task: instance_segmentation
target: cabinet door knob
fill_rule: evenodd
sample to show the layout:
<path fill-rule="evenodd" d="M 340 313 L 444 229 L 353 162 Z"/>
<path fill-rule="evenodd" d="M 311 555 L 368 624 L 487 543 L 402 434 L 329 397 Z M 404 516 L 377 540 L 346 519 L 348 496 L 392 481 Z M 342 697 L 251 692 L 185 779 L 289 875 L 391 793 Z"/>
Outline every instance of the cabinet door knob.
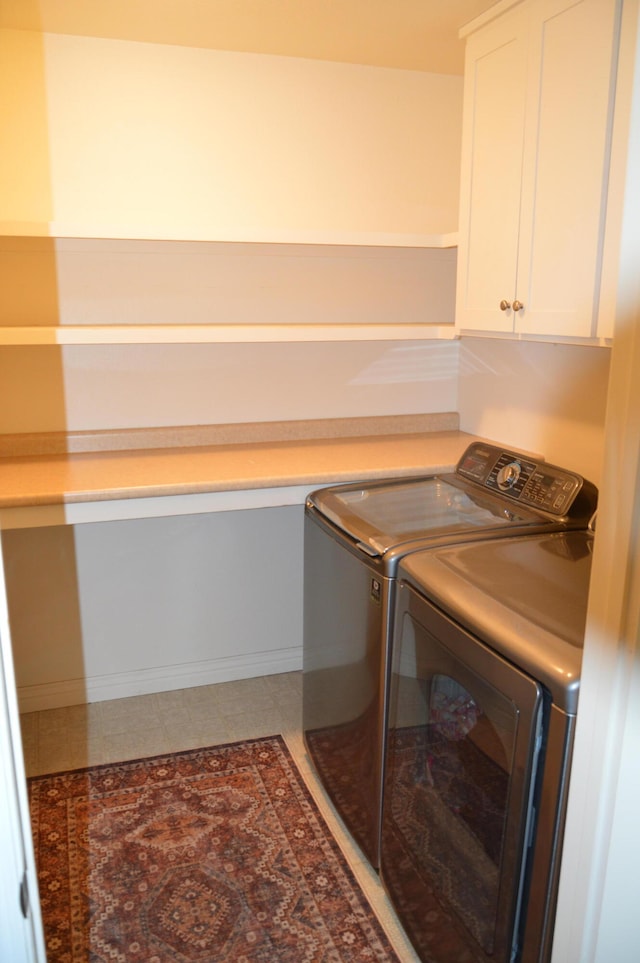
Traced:
<path fill-rule="evenodd" d="M 504 312 L 505 311 L 509 310 L 511 306 L 510 302 L 504 299 L 502 300 L 501 300 L 499 304 L 500 310 Z"/>
<path fill-rule="evenodd" d="M 518 300 L 514 300 L 512 307 L 514 312 L 518 312 L 524 308 L 524 304 Z"/>

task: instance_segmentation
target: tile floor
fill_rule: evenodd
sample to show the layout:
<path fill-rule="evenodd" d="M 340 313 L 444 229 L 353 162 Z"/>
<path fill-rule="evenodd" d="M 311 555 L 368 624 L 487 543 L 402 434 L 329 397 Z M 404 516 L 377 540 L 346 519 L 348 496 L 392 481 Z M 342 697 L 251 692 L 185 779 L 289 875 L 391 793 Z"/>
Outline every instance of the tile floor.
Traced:
<path fill-rule="evenodd" d="M 385 895 L 378 878 L 347 833 L 313 772 L 304 749 L 301 728 L 301 673 L 297 672 L 63 708 L 40 711 L 21 715 L 25 769 L 29 776 L 195 748 L 281 733 L 307 785 L 396 951 L 401 963 L 418 963 L 418 958 L 406 938 Z"/>

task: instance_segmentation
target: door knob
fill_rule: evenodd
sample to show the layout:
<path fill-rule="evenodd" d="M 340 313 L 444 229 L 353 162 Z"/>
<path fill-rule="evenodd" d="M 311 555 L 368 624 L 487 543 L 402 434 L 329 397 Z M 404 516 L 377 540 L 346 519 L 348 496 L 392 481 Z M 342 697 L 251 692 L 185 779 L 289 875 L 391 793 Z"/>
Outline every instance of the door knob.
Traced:
<path fill-rule="evenodd" d="M 512 305 L 513 309 L 514 312 L 518 312 L 524 308 L 524 304 L 518 300 L 515 300 Z"/>
<path fill-rule="evenodd" d="M 504 299 L 502 300 L 501 300 L 499 304 L 500 310 L 504 312 L 505 311 L 509 310 L 511 306 L 510 302 Z"/>

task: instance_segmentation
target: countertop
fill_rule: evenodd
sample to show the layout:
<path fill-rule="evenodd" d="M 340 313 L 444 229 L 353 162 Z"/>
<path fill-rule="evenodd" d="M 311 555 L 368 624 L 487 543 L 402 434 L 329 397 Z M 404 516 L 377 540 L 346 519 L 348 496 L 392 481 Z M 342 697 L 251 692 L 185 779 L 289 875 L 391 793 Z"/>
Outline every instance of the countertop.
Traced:
<path fill-rule="evenodd" d="M 127 447 L 141 444 L 138 436 L 110 439 L 120 447 L 98 450 L 6 454 L 0 456 L 0 509 L 5 510 L 131 500 L 223 493 L 306 487 L 307 491 L 333 483 L 394 477 L 413 477 L 451 469 L 475 437 L 451 427 L 441 430 L 442 424 L 452 424 L 442 416 L 426 416 L 429 430 L 415 430 L 415 418 L 366 419 L 332 422 L 324 437 L 304 437 L 305 428 L 294 431 L 283 422 L 268 440 L 258 440 L 267 430 L 248 432 L 246 428 L 217 435 L 218 443 L 192 444 L 204 437 L 193 429 L 189 435 L 174 430 L 161 447 Z M 160 436 L 146 433 L 146 440 L 156 444 Z M 76 440 L 76 448 L 88 445 L 85 439 Z M 378 435 L 374 430 L 376 425 L 385 431 Z M 364 433 L 348 433 L 359 431 L 364 420 Z"/>
<path fill-rule="evenodd" d="M 410 476 L 450 469 L 474 437 L 458 431 L 425 433 L 369 438 L 323 439 L 291 442 L 278 442 L 170 449 L 99 452 L 66 455 L 26 456 L 0 459 L 0 507 L 11 507 L 238 490 L 300 485 L 319 486 L 335 482 L 383 478 L 391 475 Z"/>

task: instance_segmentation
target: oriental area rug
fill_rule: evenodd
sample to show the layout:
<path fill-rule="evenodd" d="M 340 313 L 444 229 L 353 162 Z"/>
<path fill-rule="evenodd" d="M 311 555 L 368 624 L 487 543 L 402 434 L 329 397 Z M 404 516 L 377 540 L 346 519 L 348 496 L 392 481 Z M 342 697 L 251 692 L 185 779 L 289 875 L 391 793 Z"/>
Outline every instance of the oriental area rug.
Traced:
<path fill-rule="evenodd" d="M 48 963 L 282 963 L 395 963 L 399 961 L 306 787 L 281 736 L 267 738 L 29 779 L 30 804 Z"/>

